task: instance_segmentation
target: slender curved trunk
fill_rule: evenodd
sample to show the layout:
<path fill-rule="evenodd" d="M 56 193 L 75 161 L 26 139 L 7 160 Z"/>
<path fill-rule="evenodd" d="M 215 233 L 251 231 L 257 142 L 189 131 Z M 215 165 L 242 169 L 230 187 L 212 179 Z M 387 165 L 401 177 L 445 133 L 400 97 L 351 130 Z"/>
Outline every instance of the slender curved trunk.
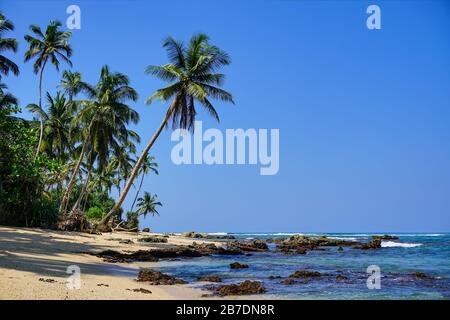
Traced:
<path fill-rule="evenodd" d="M 39 84 L 39 107 L 42 108 L 42 81 L 43 73 L 47 60 L 45 60 L 40 71 Z M 39 140 L 35 156 L 35 160 L 40 152 L 41 142 L 42 144 L 44 126 L 43 124 L 43 120 L 41 117 L 40 122 L 40 133 Z"/>
<path fill-rule="evenodd" d="M 145 175 L 143 172 L 142 175 L 139 187 L 137 191 L 136 195 L 132 204 L 130 212 L 131 211 L 133 211 L 134 206 L 136 202 L 142 186 L 143 184 L 143 182 Z"/>
<path fill-rule="evenodd" d="M 92 170 L 92 166 L 93 165 L 89 166 L 88 173 L 85 182 L 78 198 L 74 205 L 70 211 L 70 213 L 75 213 L 75 212 L 78 208 L 79 207 L 84 196 L 87 190 L 88 184 L 90 180 Z"/>
<path fill-rule="evenodd" d="M 91 128 L 93 123 L 93 121 L 91 121 L 91 122 L 88 129 L 88 135 L 82 146 L 82 148 L 79 159 L 78 160 L 68 184 L 67 188 L 60 205 L 59 212 L 61 214 L 65 213 L 69 199 L 71 193 L 73 188 L 76 181 L 76 177 L 81 166 L 85 151 L 90 135 Z"/>
<path fill-rule="evenodd" d="M 135 179 L 138 175 L 140 168 L 146 157 L 149 151 L 157 139 L 170 118 L 174 110 L 178 100 L 178 96 L 175 97 L 164 119 L 150 141 L 144 149 L 141 155 L 137 161 L 134 167 L 122 193 L 120 194 L 119 198 L 113 207 L 105 216 L 99 223 L 104 226 L 107 224 L 114 214 L 116 214 L 122 205 Z"/>

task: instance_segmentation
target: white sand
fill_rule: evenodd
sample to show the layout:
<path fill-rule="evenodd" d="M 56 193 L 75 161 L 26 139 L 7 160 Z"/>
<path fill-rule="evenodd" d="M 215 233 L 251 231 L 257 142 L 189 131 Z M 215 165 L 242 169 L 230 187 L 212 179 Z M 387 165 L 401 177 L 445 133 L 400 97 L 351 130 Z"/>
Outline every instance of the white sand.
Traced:
<path fill-rule="evenodd" d="M 0 227 L 0 299 L 152 299 L 199 299 L 205 292 L 196 288 L 192 288 L 188 285 L 154 286 L 135 281 L 138 271 L 138 265 L 131 263 L 107 263 L 96 257 L 85 252 L 98 252 L 109 249 L 126 252 L 142 249 L 192 244 L 192 240 L 179 237 L 171 236 L 168 243 L 156 244 L 141 243 L 136 241 L 139 237 L 149 236 L 149 233 L 128 233 L 124 232 L 106 233 L 99 235 L 36 229 Z M 70 265 L 78 265 L 81 271 L 80 284 L 80 289 L 69 289 L 67 285 L 70 274 L 65 273 Z M 153 292 L 148 294 L 126 290 L 143 288 Z M 133 240 L 134 244 L 120 244 L 118 239 L 128 239 Z M 39 281 L 49 279 L 53 282 Z"/>

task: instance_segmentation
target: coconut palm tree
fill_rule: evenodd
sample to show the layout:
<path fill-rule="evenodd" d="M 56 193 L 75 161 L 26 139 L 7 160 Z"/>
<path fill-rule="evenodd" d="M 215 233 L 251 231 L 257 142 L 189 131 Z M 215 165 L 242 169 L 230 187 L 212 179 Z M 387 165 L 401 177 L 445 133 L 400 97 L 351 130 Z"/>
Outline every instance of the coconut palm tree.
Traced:
<path fill-rule="evenodd" d="M 101 172 L 105 170 L 109 161 L 112 150 L 118 150 L 120 146 L 131 141 L 139 142 L 139 137 L 137 133 L 126 128 L 130 122 L 136 124 L 139 120 L 139 114 L 125 103 L 129 100 L 136 101 L 138 97 L 137 92 L 129 85 L 129 78 L 120 73 L 111 73 L 108 66 L 105 65 L 101 70 L 100 78 L 94 90 L 91 100 L 77 101 L 81 108 L 77 116 L 77 122 L 84 124 L 84 135 L 82 147 L 77 163 L 75 167 L 60 205 L 60 213 L 64 212 L 71 192 L 74 185 L 83 160 L 87 153 L 91 165 L 95 160 L 97 164 L 97 169 Z"/>
<path fill-rule="evenodd" d="M 217 72 L 220 67 L 227 65 L 231 62 L 230 57 L 223 51 L 217 47 L 210 44 L 208 36 L 204 34 L 197 34 L 192 37 L 187 47 L 170 37 L 164 41 L 163 46 L 167 51 L 170 63 L 162 66 L 148 66 L 145 72 L 172 83 L 168 86 L 158 90 L 146 100 L 148 104 L 157 99 L 164 101 L 173 100 L 161 124 L 143 151 L 137 162 L 125 187 L 115 205 L 102 220 L 100 224 L 104 226 L 109 220 L 121 207 L 133 183 L 146 156 L 165 126 L 171 121 L 173 126 L 187 129 L 194 130 L 194 124 L 197 112 L 195 104 L 200 103 L 210 115 L 219 120 L 217 112 L 211 102 L 211 98 L 233 103 L 232 94 L 218 87 L 223 83 L 225 75 Z"/>
<path fill-rule="evenodd" d="M 13 31 L 14 27 L 13 23 L 9 20 L 7 20 L 5 16 L 0 12 L 0 53 L 6 51 L 11 51 L 16 52 L 18 47 L 17 39 L 11 38 L 4 38 L 3 33 L 7 31 Z M 0 54 L 0 80 L 2 75 L 8 75 L 11 71 L 16 77 L 19 73 L 19 69 L 17 65 L 12 61 L 4 56 Z"/>
<path fill-rule="evenodd" d="M 151 171 L 157 175 L 159 174 L 158 169 L 157 171 L 158 164 L 154 161 L 154 157 L 147 154 L 141 166 L 140 170 L 141 178 L 140 183 L 133 202 L 130 211 L 133 211 L 133 209 L 138 197 L 143 184 L 144 179 L 145 175 L 149 174 L 150 172 Z"/>
<path fill-rule="evenodd" d="M 16 106 L 18 103 L 18 101 L 16 97 L 10 93 L 9 93 L 4 90 L 7 90 L 7 85 L 0 83 L 0 109 L 3 109 L 10 106 Z"/>
<path fill-rule="evenodd" d="M 58 92 L 54 98 L 47 92 L 48 111 L 35 104 L 31 104 L 27 106 L 27 109 L 37 116 L 43 125 L 43 136 L 45 136 L 41 145 L 42 150 L 50 157 L 63 161 L 67 160 L 67 151 L 71 148 L 70 137 L 70 132 L 74 111 L 74 105 L 66 99 L 64 95 Z"/>
<path fill-rule="evenodd" d="M 61 88 L 65 94 L 67 94 L 69 98 L 69 101 L 73 101 L 73 99 L 78 93 L 85 92 L 91 95 L 94 93 L 94 89 L 88 84 L 82 80 L 81 73 L 77 72 L 73 72 L 69 70 L 65 70 L 63 73 L 59 88 Z"/>
<path fill-rule="evenodd" d="M 72 63 L 69 58 L 72 56 L 72 50 L 68 40 L 71 36 L 71 32 L 60 30 L 62 24 L 58 21 L 51 21 L 44 34 L 39 26 L 33 25 L 30 26 L 30 31 L 35 35 L 25 35 L 25 40 L 29 43 L 29 48 L 25 53 L 25 62 L 35 58 L 33 66 L 34 73 L 39 75 L 39 107 L 42 108 L 42 82 L 43 72 L 47 63 L 49 60 L 55 67 L 58 72 L 59 70 L 60 60 L 64 61 L 72 67 Z M 38 155 L 42 141 L 43 131 L 43 124 L 41 120 L 41 125 L 40 136 L 36 156 Z"/>
<path fill-rule="evenodd" d="M 137 203 L 138 207 L 137 209 L 137 213 L 144 216 L 145 219 L 146 215 L 150 213 L 152 216 L 159 215 L 159 213 L 156 208 L 158 206 L 162 206 L 161 202 L 157 201 L 157 195 L 152 196 L 149 192 L 145 192 L 143 197 L 138 198 Z"/>

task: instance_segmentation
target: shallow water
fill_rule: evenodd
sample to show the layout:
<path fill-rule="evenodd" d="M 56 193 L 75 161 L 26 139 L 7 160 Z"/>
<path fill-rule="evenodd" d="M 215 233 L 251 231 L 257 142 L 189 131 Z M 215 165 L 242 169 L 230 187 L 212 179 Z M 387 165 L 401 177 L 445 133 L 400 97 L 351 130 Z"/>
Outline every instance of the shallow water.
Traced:
<path fill-rule="evenodd" d="M 323 251 L 310 251 L 305 255 L 286 255 L 274 252 L 253 253 L 249 256 L 215 256 L 160 262 L 156 265 L 160 271 L 172 274 L 195 284 L 196 278 L 203 275 L 217 274 L 222 277 L 224 283 L 234 283 L 248 279 L 262 281 L 267 290 L 267 297 L 274 298 L 305 299 L 450 299 L 450 234 L 413 234 L 390 234 L 400 236 L 399 240 L 382 242 L 383 248 L 372 250 L 362 250 L 345 247 L 340 251 L 333 247 L 327 248 Z M 281 279 L 270 279 L 269 276 L 287 277 L 297 270 L 314 270 L 328 275 L 293 285 L 280 284 Z M 366 271 L 369 265 L 379 266 L 381 270 L 381 289 L 367 289 L 367 279 L 369 275 Z M 324 236 L 354 240 L 369 240 L 372 234 L 308 234 L 314 236 Z M 269 234 L 242 233 L 233 235 L 240 239 L 257 238 L 262 239 L 288 236 L 290 234 Z M 230 270 L 229 265 L 233 261 L 249 264 L 249 269 Z M 412 272 L 423 272 L 436 278 L 431 280 L 412 277 Z M 336 275 L 344 275 L 348 280 L 336 280 Z M 275 245 L 270 246 L 272 251 Z"/>

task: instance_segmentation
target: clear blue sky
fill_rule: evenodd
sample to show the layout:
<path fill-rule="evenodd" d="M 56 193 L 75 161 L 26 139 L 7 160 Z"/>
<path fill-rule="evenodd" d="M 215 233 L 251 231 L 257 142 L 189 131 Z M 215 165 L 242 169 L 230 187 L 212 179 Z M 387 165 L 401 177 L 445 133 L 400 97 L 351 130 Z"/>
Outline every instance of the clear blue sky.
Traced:
<path fill-rule="evenodd" d="M 321 231 L 325 232 L 416 231 L 431 232 L 450 231 L 450 5 L 447 1 L 159 1 L 2 1 L 2 11 L 17 25 L 14 34 L 20 41 L 19 53 L 11 57 L 20 64 L 21 76 L 3 78 L 23 106 L 38 99 L 38 77 L 32 73 L 32 65 L 22 63 L 26 47 L 23 38 L 30 22 L 44 27 L 52 18 L 66 22 L 68 4 L 78 4 L 82 12 L 82 29 L 73 31 L 74 69 L 81 72 L 87 82 L 96 83 L 101 65 L 108 64 L 112 70 L 126 73 L 141 96 L 133 106 L 141 113 L 141 120 L 136 129 L 146 143 L 161 121 L 167 105 L 158 103 L 147 107 L 143 101 L 163 83 L 143 73 L 148 64 L 163 64 L 168 61 L 160 43 L 168 35 L 187 40 L 194 32 L 204 31 L 211 36 L 212 42 L 228 52 L 233 57 L 233 64 L 224 70 L 228 77 L 224 87 L 235 95 L 236 106 L 217 103 L 222 122 L 217 126 L 203 111 L 198 115 L 206 127 L 231 128 L 280 128 L 280 172 L 274 176 L 260 176 L 258 166 L 174 166 L 170 159 L 170 131 L 164 132 L 151 152 L 160 164 L 160 176 L 147 176 L 143 189 L 158 194 L 164 205 L 160 217 L 148 218 L 143 224 L 157 231 Z M 378 4 L 382 11 L 382 30 L 373 31 L 366 29 L 366 9 L 369 4 Z M 44 89 L 54 93 L 60 76 L 49 66 L 44 74 Z"/>

